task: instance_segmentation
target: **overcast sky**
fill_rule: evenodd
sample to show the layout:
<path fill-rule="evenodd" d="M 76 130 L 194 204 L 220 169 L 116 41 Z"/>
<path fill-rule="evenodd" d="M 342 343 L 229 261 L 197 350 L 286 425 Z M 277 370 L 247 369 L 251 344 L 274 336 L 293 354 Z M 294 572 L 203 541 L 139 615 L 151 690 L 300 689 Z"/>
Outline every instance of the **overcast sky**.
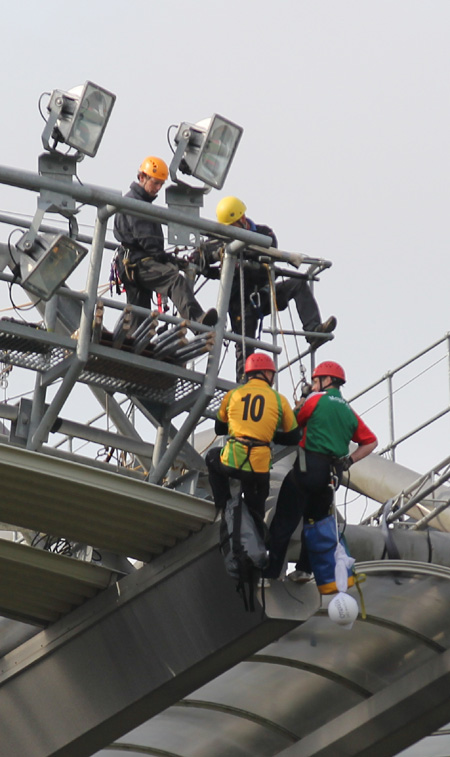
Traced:
<path fill-rule="evenodd" d="M 207 195 L 203 216 L 212 220 L 219 197 L 234 193 L 245 201 L 250 218 L 274 228 L 281 248 L 331 260 L 334 266 L 323 275 L 315 290 L 324 319 L 333 312 L 339 321 L 335 340 L 318 353 L 318 359 L 336 359 L 344 365 L 348 375 L 347 397 L 352 395 L 443 336 L 448 330 L 448 275 L 450 176 L 450 70 L 449 65 L 450 3 L 446 0 L 361 0 L 230 0 L 225 4 L 199 0 L 188 3 L 177 0 L 80 1 L 60 6 L 46 0 L 33 4 L 19 0 L 3 12 L 0 57 L 2 72 L 1 164 L 35 172 L 44 124 L 37 108 L 39 96 L 56 88 L 68 89 L 89 79 L 116 93 L 117 101 L 96 159 L 86 158 L 78 167 L 81 181 L 126 192 L 142 159 L 150 153 L 171 160 L 166 134 L 168 126 L 184 121 L 195 122 L 216 112 L 242 125 L 245 131 L 224 189 Z M 448 405 L 448 367 L 443 359 L 438 377 L 432 372 L 412 388 L 398 430 L 417 425 L 416 410 L 429 415 Z M 445 420 L 422 447 L 401 462 L 422 471 L 448 454 L 449 421 Z M 36 205 L 36 194 L 0 186 L 0 210 L 33 215 Z M 380 436 L 385 405 L 366 418 Z M 6 241 L 12 228 L 0 224 L 0 241 Z M 287 378 L 281 388 L 291 400 L 293 391 Z M 233 376 L 234 356 L 229 355 L 229 376 Z M 0 290 L 7 308 L 7 288 Z"/>

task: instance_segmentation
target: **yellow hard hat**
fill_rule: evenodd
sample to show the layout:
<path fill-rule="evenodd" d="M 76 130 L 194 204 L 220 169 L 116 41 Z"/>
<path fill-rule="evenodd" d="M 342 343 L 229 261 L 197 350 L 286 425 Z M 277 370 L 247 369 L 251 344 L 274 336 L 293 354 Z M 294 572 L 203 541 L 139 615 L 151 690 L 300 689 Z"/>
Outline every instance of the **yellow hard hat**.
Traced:
<path fill-rule="evenodd" d="M 161 159 L 157 157 L 153 156 L 147 156 L 143 161 L 141 165 L 139 170 L 149 176 L 163 181 L 167 180 L 169 173 L 168 167 L 166 163 Z"/>
<path fill-rule="evenodd" d="M 245 204 L 238 198 L 233 196 L 228 196 L 220 200 L 216 208 L 216 215 L 219 222 L 226 225 L 230 225 L 236 222 L 245 214 L 246 208 Z"/>

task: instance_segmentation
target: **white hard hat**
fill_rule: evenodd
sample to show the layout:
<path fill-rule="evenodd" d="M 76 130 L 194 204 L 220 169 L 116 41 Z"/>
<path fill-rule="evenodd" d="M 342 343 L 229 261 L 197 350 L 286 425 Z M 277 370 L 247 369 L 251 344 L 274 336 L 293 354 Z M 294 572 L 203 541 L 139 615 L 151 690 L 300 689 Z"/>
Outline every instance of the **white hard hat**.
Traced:
<path fill-rule="evenodd" d="M 328 615 L 333 622 L 349 630 L 351 629 L 358 615 L 359 609 L 356 600 L 348 594 L 340 591 L 330 602 L 328 606 Z"/>

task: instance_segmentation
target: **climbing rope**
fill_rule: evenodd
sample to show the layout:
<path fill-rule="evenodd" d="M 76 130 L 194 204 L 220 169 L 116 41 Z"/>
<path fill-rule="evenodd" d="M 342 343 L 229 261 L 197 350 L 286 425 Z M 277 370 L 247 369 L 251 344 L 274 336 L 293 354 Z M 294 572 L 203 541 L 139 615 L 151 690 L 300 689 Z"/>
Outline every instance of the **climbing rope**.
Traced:
<path fill-rule="evenodd" d="M 245 330 L 245 311 L 246 305 L 245 301 L 244 278 L 244 259 L 242 250 L 239 254 L 239 266 L 240 288 L 240 296 L 241 318 L 242 351 L 243 359 L 243 363 L 245 367 L 246 360 Z"/>
<path fill-rule="evenodd" d="M 264 263 L 268 274 L 269 286 L 274 304 L 274 305 L 278 327 L 282 340 L 288 363 L 288 367 L 292 385 L 294 402 L 298 403 L 297 391 L 298 385 L 306 383 L 306 370 L 300 359 L 299 361 L 301 376 L 300 382 L 295 383 L 291 366 L 291 362 L 289 358 L 289 353 L 285 337 L 284 330 L 282 326 L 280 314 L 277 303 L 276 290 L 271 274 L 270 268 L 270 264 Z M 288 308 L 293 332 L 295 332 L 292 315 L 289 303 L 288 304 Z M 300 353 L 297 340 L 296 339 L 297 355 L 300 358 Z"/>
<path fill-rule="evenodd" d="M 332 505 L 332 511 L 334 516 L 336 533 L 336 544 L 339 544 L 344 535 L 345 525 L 341 535 L 339 531 L 338 514 L 336 502 L 336 493 L 338 486 L 338 477 L 334 474 L 331 475 L 330 486 L 333 494 Z M 364 621 L 367 617 L 364 598 L 361 585 L 366 579 L 366 574 L 362 573 L 356 573 L 353 565 L 352 572 L 355 586 L 358 592 L 360 598 L 361 612 L 361 616 Z"/>

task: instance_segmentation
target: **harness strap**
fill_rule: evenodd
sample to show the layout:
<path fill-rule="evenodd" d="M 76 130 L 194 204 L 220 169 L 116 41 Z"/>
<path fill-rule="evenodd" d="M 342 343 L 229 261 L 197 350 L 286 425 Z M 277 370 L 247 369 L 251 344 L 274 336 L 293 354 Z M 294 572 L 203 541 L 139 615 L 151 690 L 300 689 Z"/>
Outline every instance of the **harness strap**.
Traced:
<path fill-rule="evenodd" d="M 270 442 L 266 442 L 248 437 L 230 437 L 228 441 L 232 442 L 237 442 L 247 447 L 247 452 L 245 458 L 241 464 L 238 469 L 241 470 L 248 461 L 252 472 L 254 472 L 250 459 L 250 455 L 253 448 L 258 447 L 270 447 Z"/>
<path fill-rule="evenodd" d="M 305 451 L 303 447 L 299 446 L 298 445 L 297 451 L 299 466 L 300 472 L 305 473 L 307 472 L 306 457 Z"/>

